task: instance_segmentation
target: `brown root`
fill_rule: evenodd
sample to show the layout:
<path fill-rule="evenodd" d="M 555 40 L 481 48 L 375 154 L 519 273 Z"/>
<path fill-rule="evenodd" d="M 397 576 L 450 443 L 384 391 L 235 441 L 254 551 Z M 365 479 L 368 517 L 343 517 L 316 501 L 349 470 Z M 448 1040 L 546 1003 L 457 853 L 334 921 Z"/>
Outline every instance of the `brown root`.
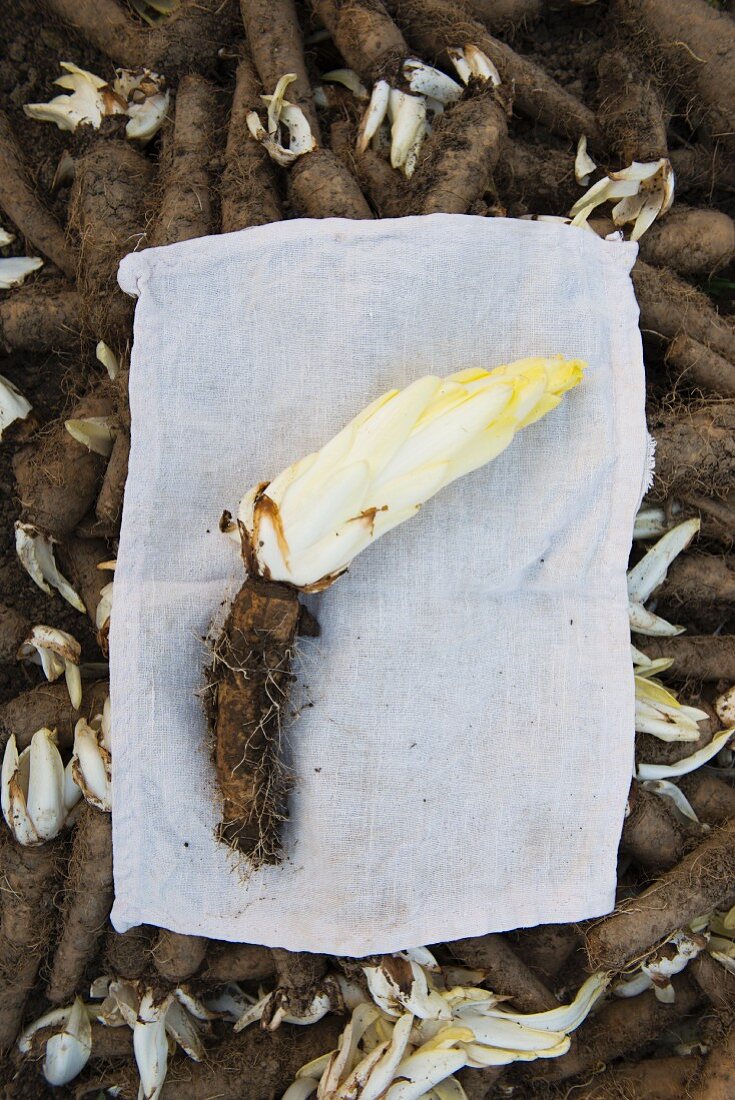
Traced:
<path fill-rule="evenodd" d="M 349 120 L 339 119 L 330 126 L 330 144 L 335 153 L 343 162 L 358 181 L 362 190 L 377 213 L 378 217 L 387 218 L 402 216 L 406 208 L 408 183 L 403 175 L 392 168 L 388 160 L 370 147 L 362 153 L 358 153 L 355 148 L 356 126 Z"/>
<path fill-rule="evenodd" d="M 640 256 L 647 263 L 669 268 L 683 275 L 710 275 L 730 263 L 735 253 L 735 221 L 723 212 L 715 209 L 695 208 L 677 204 L 666 216 L 658 220 L 648 229 L 639 242 Z"/>
<path fill-rule="evenodd" d="M 135 23 L 126 12 L 125 7 L 114 0 L 46 0 L 46 6 L 61 20 L 79 32 L 96 48 L 106 55 L 116 64 L 135 69 L 141 66 L 162 70 L 170 80 L 182 72 L 189 72 L 193 63 L 202 72 L 213 70 L 217 63 L 219 49 L 230 41 L 233 24 L 230 5 L 219 0 L 183 0 L 180 7 L 160 25 L 149 30 Z"/>
<path fill-rule="evenodd" d="M 684 855 L 691 832 L 675 815 L 667 800 L 634 784 L 632 788 L 632 809 L 624 824 L 621 840 L 621 849 L 641 867 L 650 872 L 660 872 L 676 865 Z M 702 831 L 695 828 L 698 835 Z"/>
<path fill-rule="evenodd" d="M 32 624 L 24 616 L 8 605 L 0 602 L 0 663 L 11 663 L 16 660 L 18 650 L 30 633 Z"/>
<path fill-rule="evenodd" d="M 632 277 L 640 311 L 640 328 L 669 340 L 674 338 L 680 332 L 684 332 L 701 343 L 706 345 L 730 361 L 735 361 L 735 326 L 720 317 L 707 297 L 673 273 L 638 260 L 632 269 Z"/>
<path fill-rule="evenodd" d="M 162 928 L 153 950 L 153 961 L 156 969 L 161 976 L 172 983 L 179 984 L 197 973 L 205 958 L 209 941 L 204 937 L 180 934 Z"/>
<path fill-rule="evenodd" d="M 480 48 L 496 65 L 506 89 L 511 92 L 514 106 L 519 112 L 540 123 L 552 132 L 576 141 L 583 133 L 587 136 L 590 149 L 599 148 L 602 143 L 594 113 L 562 87 L 533 62 L 517 53 L 508 45 L 491 36 L 467 11 L 459 0 L 449 6 L 442 0 L 391 0 L 389 7 L 412 45 L 419 49 L 422 55 L 435 60 L 444 59 L 446 48 L 471 43 Z"/>
<path fill-rule="evenodd" d="M 95 507 L 96 518 L 107 528 L 118 530 L 121 519 L 130 448 L 130 435 L 125 429 L 120 428 L 116 434 Z"/>
<path fill-rule="evenodd" d="M 113 896 L 112 863 L 112 838 L 111 815 L 90 805 L 84 805 L 75 825 L 61 917 L 61 934 L 56 947 L 50 978 L 46 990 L 47 999 L 56 1004 L 66 1004 L 81 990 L 86 968 L 93 957 L 110 912 Z"/>
<path fill-rule="evenodd" d="M 20 288 L 0 304 L 0 351 L 6 354 L 13 352 L 28 352 L 65 351 L 78 348 L 80 323 L 80 299 L 76 292 L 60 284 L 56 286 L 31 286 Z"/>
<path fill-rule="evenodd" d="M 666 362 L 676 381 L 690 384 L 706 393 L 726 398 L 735 398 L 735 365 L 711 349 L 693 339 L 685 333 L 680 333 L 672 342 L 666 354 Z"/>
<path fill-rule="evenodd" d="M 26 848 L 19 845 L 6 834 L 0 854 L 0 885 L 3 902 L 0 926 L 0 1052 L 7 1051 L 15 1039 L 20 1026 L 26 1000 L 35 983 L 39 965 L 47 950 L 54 914 L 54 895 L 60 864 L 57 843 L 48 842 L 38 847 Z"/>
<path fill-rule="evenodd" d="M 152 968 L 152 954 L 154 938 L 156 930 L 149 926 L 141 925 L 132 928 L 123 933 L 118 933 L 109 928 L 106 936 L 103 954 L 106 966 L 113 975 L 136 981 Z"/>
<path fill-rule="evenodd" d="M 517 1010 L 526 1013 L 543 1012 L 558 1006 L 556 998 L 519 957 L 501 934 L 492 933 L 484 936 L 466 938 L 446 944 L 454 956 L 470 967 L 487 971 L 486 984 L 498 995 L 508 996 Z"/>
<path fill-rule="evenodd" d="M 535 144 L 515 136 L 506 142 L 494 171 L 494 179 L 501 197 L 513 217 L 529 214 L 549 214 L 565 217 L 579 195 L 579 190 L 574 173 L 574 157 L 567 153 L 542 144 Z"/>
<path fill-rule="evenodd" d="M 548 924 L 527 928 L 520 928 L 510 935 L 510 941 L 514 951 L 533 972 L 537 974 L 545 985 L 552 989 L 555 980 L 572 955 L 581 944 L 582 938 L 578 929 L 573 924 Z"/>
<path fill-rule="evenodd" d="M 735 189 L 735 166 L 728 154 L 716 145 L 710 148 L 699 144 L 693 144 L 689 146 L 671 150 L 669 157 L 675 173 L 677 194 L 700 195 L 710 200 L 713 191 L 719 187 L 729 190 Z"/>
<path fill-rule="evenodd" d="M 339 51 L 346 62 L 369 86 L 382 78 L 394 84 L 400 80 L 402 62 L 410 55 L 410 51 L 401 32 L 380 0 L 312 0 L 312 6 L 331 34 Z"/>
<path fill-rule="evenodd" d="M 663 616 L 677 622 L 683 622 L 687 627 L 701 633 L 714 633 L 724 620 L 735 608 L 735 567 L 730 566 L 730 556 L 717 556 L 699 553 L 682 556 L 673 563 L 665 582 L 656 592 L 657 606 Z"/>
<path fill-rule="evenodd" d="M 663 1004 L 657 1000 L 652 989 L 634 998 L 615 999 L 606 1004 L 577 1030 L 575 1047 L 566 1055 L 554 1060 L 540 1060 L 529 1067 L 529 1077 L 550 1081 L 560 1081 L 583 1074 L 588 1075 L 620 1056 L 633 1052 L 685 1019 L 696 1009 L 701 997 L 698 987 L 683 973 L 672 980 L 677 995 L 674 1004 Z"/>
<path fill-rule="evenodd" d="M 625 167 L 633 161 L 648 162 L 669 156 L 663 102 L 652 80 L 641 74 L 622 51 L 615 50 L 604 54 L 598 65 L 600 105 L 597 112 L 597 120 L 608 145 Z"/>
<path fill-rule="evenodd" d="M 244 57 L 238 65 L 225 154 L 225 166 L 221 184 L 221 226 L 224 233 L 281 220 L 282 212 L 278 190 L 276 167 L 263 146 L 251 138 L 247 129 L 246 116 L 249 111 L 262 109 L 258 79 L 250 57 Z"/>
<path fill-rule="evenodd" d="M 127 142 L 111 139 L 95 143 L 77 162 L 70 209 L 70 223 L 79 235 L 81 245 L 78 284 L 83 300 L 85 326 L 94 340 L 103 339 L 114 347 L 124 347 L 129 335 L 134 306 L 132 299 L 123 293 L 117 285 L 117 268 L 123 256 L 142 247 L 146 238 L 146 208 L 152 200 L 153 163 Z"/>
<path fill-rule="evenodd" d="M 110 555 L 106 542 L 99 539 L 87 539 L 69 538 L 57 548 L 57 559 L 65 576 L 69 578 L 85 606 L 91 622 L 96 623 L 96 613 L 100 598 L 101 589 L 111 581 L 113 573 L 98 569 L 97 565 L 109 559 Z"/>
<path fill-rule="evenodd" d="M 710 743 L 715 732 L 719 731 L 721 724 L 710 704 L 702 698 L 693 698 L 688 693 L 686 703 L 711 713 L 709 719 L 697 722 L 699 734 L 697 741 L 663 741 L 651 734 L 643 733 L 636 734 L 636 761 L 654 764 L 674 764 L 696 752 Z"/>
<path fill-rule="evenodd" d="M 209 676 L 214 692 L 215 760 L 218 780 L 224 803 L 220 839 L 248 855 L 253 866 L 282 860 L 280 826 L 286 815 L 288 782 L 284 767 L 281 744 L 282 710 L 287 699 L 292 653 L 298 625 L 300 606 L 294 589 L 256 579 L 248 579 L 237 594 L 216 646 Z"/>
<path fill-rule="evenodd" d="M 688 799 L 700 821 L 715 826 L 723 824 L 730 819 L 735 817 L 735 788 L 708 772 L 700 769 L 690 774 L 682 777 L 678 784 Z"/>
<path fill-rule="evenodd" d="M 271 94 L 281 76 L 287 73 L 295 73 L 297 80 L 288 87 L 288 100 L 302 109 L 310 125 L 313 137 L 319 142 L 320 129 L 310 81 L 303 54 L 302 37 L 294 0 L 240 0 L 240 9 L 252 58 L 266 93 Z"/>
<path fill-rule="evenodd" d="M 82 708 L 78 712 L 72 708 L 66 683 L 44 683 L 33 689 L 22 693 L 0 706 L 0 744 L 3 748 L 11 734 L 15 734 L 19 751 L 29 746 L 33 733 L 44 727 L 56 730 L 60 747 L 68 748 L 72 745 L 75 724 L 82 715 L 89 719 L 101 712 L 110 690 L 107 680 L 84 685 Z"/>
<path fill-rule="evenodd" d="M 663 412 L 653 424 L 651 429 L 656 441 L 656 463 L 653 495 L 660 499 L 693 493 L 715 496 L 725 494 L 735 483 L 735 401 L 729 400 L 716 403 L 675 409 Z"/>
<path fill-rule="evenodd" d="M 461 101 L 440 117 L 424 146 L 410 192 L 409 211 L 423 214 L 444 213 L 464 214 L 488 190 L 495 165 L 507 136 L 507 121 L 505 112 L 495 94 L 490 88 Z"/>
<path fill-rule="evenodd" d="M 675 5 L 666 0 L 617 0 L 613 8 L 614 21 L 627 32 L 631 40 L 657 70 L 661 71 L 676 88 L 695 101 L 695 105 L 705 116 L 711 134 L 717 137 L 725 149 L 735 149 L 735 26 L 730 16 L 699 0 L 679 0 Z"/>
<path fill-rule="evenodd" d="M 104 459 L 73 438 L 61 420 L 37 441 L 22 448 L 14 456 L 13 467 L 22 508 L 22 519 L 59 539 L 70 533 L 94 503 L 97 497 L 104 470 Z M 108 416 L 114 411 L 110 396 L 105 391 L 85 397 L 74 406 L 69 415 L 73 419 Z"/>
<path fill-rule="evenodd" d="M 634 1064 L 614 1066 L 595 1077 L 591 1083 L 574 1089 L 573 1100 L 675 1100 L 690 1096 L 688 1085 L 698 1066 L 698 1060 L 690 1056 L 675 1056 L 671 1057 L 653 1057 Z"/>
<path fill-rule="evenodd" d="M 67 243 L 64 231 L 49 211 L 44 208 L 37 196 L 21 151 L 9 122 L 5 115 L 0 111 L 0 206 L 25 238 L 58 267 L 66 276 L 73 277 L 76 269 L 75 258 Z"/>
<path fill-rule="evenodd" d="M 372 218 L 373 214 L 355 179 L 345 164 L 330 149 L 320 148 L 299 158 L 292 167 L 289 178 L 293 202 L 303 216 L 315 218 L 339 217 L 359 220 Z"/>
<path fill-rule="evenodd" d="M 499 33 L 503 35 L 510 35 L 518 26 L 531 24 L 541 16 L 544 5 L 544 0 L 469 0 L 468 6 L 475 18 L 486 25 L 494 33 Z"/>
<path fill-rule="evenodd" d="M 208 235 L 213 228 L 210 167 L 218 125 L 217 110 L 217 97 L 214 87 L 200 75 L 187 75 L 180 82 L 176 97 L 173 135 L 163 161 L 163 199 L 149 243 L 155 246 L 175 243 Z"/>
<path fill-rule="evenodd" d="M 637 897 L 623 901 L 614 913 L 594 924 L 587 932 L 587 950 L 590 966 L 594 969 L 619 970 L 634 958 L 643 954 L 658 941 L 690 923 L 693 919 L 718 907 L 731 895 L 735 878 L 735 820 L 713 832 L 676 866 L 667 872 Z"/>
<path fill-rule="evenodd" d="M 275 962 L 271 951 L 265 947 L 256 945 L 210 941 L 205 961 L 199 974 L 200 981 L 216 983 L 231 981 L 262 981 L 271 978 L 275 971 Z"/>
<path fill-rule="evenodd" d="M 690 1100 L 730 1100 L 735 1094 L 735 1024 L 731 1024 L 730 1028 L 720 1041 L 714 1046 L 705 1057 L 700 1070 L 689 1091 Z"/>
<path fill-rule="evenodd" d="M 706 951 L 702 951 L 688 966 L 689 973 L 711 1005 L 724 1020 L 732 1020 L 735 1013 L 735 975 L 729 972 Z"/>
<path fill-rule="evenodd" d="M 653 658 L 665 657 L 672 658 L 674 663 L 665 673 L 666 678 L 683 681 L 688 679 L 713 682 L 721 679 L 735 683 L 735 636 L 728 635 L 708 636 L 690 636 L 685 635 L 669 638 L 637 638 L 636 645 Z"/>
<path fill-rule="evenodd" d="M 700 535 L 721 544 L 729 550 L 735 541 L 735 495 L 730 499 L 729 493 L 725 493 L 718 499 L 691 492 L 681 495 L 681 502 L 688 514 L 699 514 L 701 524 Z"/>

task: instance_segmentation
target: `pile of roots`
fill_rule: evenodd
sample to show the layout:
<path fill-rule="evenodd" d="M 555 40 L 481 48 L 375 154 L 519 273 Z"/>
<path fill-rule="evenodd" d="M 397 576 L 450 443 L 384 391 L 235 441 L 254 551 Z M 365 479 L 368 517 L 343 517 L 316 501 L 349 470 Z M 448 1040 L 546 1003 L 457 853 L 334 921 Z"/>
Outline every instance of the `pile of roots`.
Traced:
<path fill-rule="evenodd" d="M 244 0 L 48 0 L 20 5 L 0 74 L 8 89 L 22 72 L 0 118 L 0 263 L 25 254 L 43 261 L 21 286 L 0 292 L 0 453 L 3 487 L 0 637 L 0 747 L 12 765 L 42 729 L 37 752 L 69 766 L 80 791 L 52 836 L 25 819 L 0 832 L 0 1079 L 6 1097 L 100 1094 L 154 1097 L 300 1100 L 318 1087 L 320 1098 L 535 1097 L 722 1100 L 735 1095 L 735 798 L 733 750 L 735 659 L 735 327 L 731 321 L 735 224 L 730 216 L 735 177 L 735 23 L 728 3 L 675 0 Z M 437 213 L 575 220 L 565 231 L 640 234 L 640 254 L 633 271 L 646 359 L 649 425 L 657 443 L 655 481 L 637 521 L 632 566 L 648 544 L 691 518 L 699 521 L 699 539 L 636 604 L 633 631 L 642 702 L 637 761 L 620 848 L 617 909 L 609 916 L 582 924 L 525 929 L 433 946 L 431 953 L 363 962 L 211 941 L 142 926 L 120 936 L 111 928 L 112 866 L 110 816 L 105 799 L 106 642 L 130 437 L 127 379 L 133 304 L 116 286 L 117 263 L 129 251 L 296 217 L 378 218 Z M 322 1056 L 337 1048 L 339 1035 L 401 967 L 413 967 L 396 997 L 409 1013 L 458 984 L 502 997 L 501 1010 L 538 1018 L 570 1003 L 594 975 L 604 988 L 559 1055 L 477 1061 L 411 1089 L 400 1074 L 377 1094 L 370 1066 L 342 1077 Z M 25 87 L 39 100 L 52 98 L 60 60 L 94 71 L 111 114 L 59 130 L 23 115 Z M 125 127 L 148 96 L 166 104 L 161 129 L 136 142 Z M 378 997 L 375 1043 L 391 1050 L 399 1027 Z M 127 105 L 111 87 L 117 67 L 138 75 Z M 610 206 L 584 197 L 595 176 Z M 67 66 L 63 90 L 84 79 Z"/>

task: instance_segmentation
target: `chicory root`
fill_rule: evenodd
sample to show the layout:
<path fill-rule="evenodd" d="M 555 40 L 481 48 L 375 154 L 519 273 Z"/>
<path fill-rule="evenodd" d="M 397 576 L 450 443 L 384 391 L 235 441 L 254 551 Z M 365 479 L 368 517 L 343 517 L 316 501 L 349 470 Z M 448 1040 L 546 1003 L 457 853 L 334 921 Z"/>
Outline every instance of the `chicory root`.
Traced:
<path fill-rule="evenodd" d="M 515 135 L 504 146 L 502 155 L 497 162 L 493 175 L 502 200 L 507 205 L 509 214 L 515 217 L 530 214 L 547 214 L 564 216 L 579 196 L 579 187 L 574 176 L 574 157 L 568 153 L 542 144 L 531 143 Z"/>
<path fill-rule="evenodd" d="M 588 929 L 586 933 L 588 958 L 592 969 L 620 970 L 635 957 L 642 955 L 654 944 L 677 929 L 684 927 L 697 917 L 721 906 L 732 893 L 735 876 L 735 821 L 731 821 L 714 831 L 674 868 L 668 871 L 637 897 L 624 900 L 613 914 L 601 920 Z"/>
<path fill-rule="evenodd" d="M 0 112 L 0 206 L 25 238 L 58 267 L 65 275 L 72 277 L 76 270 L 75 257 L 68 245 L 64 231 L 50 212 L 43 207 L 32 185 L 24 159 L 10 124 L 4 113 Z"/>
<path fill-rule="evenodd" d="M 12 460 L 24 521 L 57 538 L 67 535 L 95 503 L 105 467 L 105 459 L 73 438 L 61 420 L 46 434 L 18 451 Z M 71 411 L 71 419 L 109 416 L 113 411 L 113 404 L 109 394 L 93 393 L 77 403 Z"/>
<path fill-rule="evenodd" d="M 546 1081 L 560 1081 L 583 1074 L 588 1076 L 600 1066 L 640 1048 L 685 1019 L 696 1009 L 701 999 L 700 990 L 685 974 L 674 977 L 672 983 L 676 992 L 675 1003 L 667 1004 L 658 1001 L 652 989 L 636 997 L 613 1000 L 604 1005 L 577 1030 L 575 1049 L 562 1058 L 535 1062 L 529 1069 L 529 1077 Z"/>
<path fill-rule="evenodd" d="M 294 0 L 240 0 L 240 9 L 252 58 L 263 86 L 268 93 L 272 92 L 283 74 L 293 73 L 297 79 L 288 87 L 288 101 L 301 108 L 311 128 L 312 135 L 319 142 L 320 129 L 309 76 L 304 59 L 301 33 Z"/>
<path fill-rule="evenodd" d="M 701 822 L 713 825 L 721 825 L 731 818 L 735 818 L 735 788 L 708 772 L 700 769 L 681 778 L 678 783 Z"/>
<path fill-rule="evenodd" d="M 32 625 L 24 616 L 8 605 L 0 602 L 0 663 L 14 663 L 17 657 L 18 650 L 30 633 Z"/>
<path fill-rule="evenodd" d="M 713 1045 L 705 1056 L 699 1072 L 691 1084 L 687 1094 L 690 1100 L 730 1100 L 735 1094 L 735 1023 L 730 1019 L 729 1028 L 723 1037 Z"/>
<path fill-rule="evenodd" d="M 293 165 L 289 174 L 289 180 L 292 200 L 302 216 L 315 218 L 336 217 L 355 219 L 369 219 L 373 217 L 372 211 L 363 194 L 357 181 L 342 160 L 331 149 L 317 148 L 312 152 L 303 154 Z"/>
<path fill-rule="evenodd" d="M 669 268 L 683 275 L 710 275 L 730 263 L 735 253 L 735 221 L 721 210 L 697 208 L 676 204 L 666 216 L 653 224 L 640 240 L 640 256 L 647 263 Z"/>
<path fill-rule="evenodd" d="M 673 1100 L 691 1095 L 687 1087 L 698 1066 L 698 1060 L 691 1056 L 660 1057 L 656 1056 L 630 1065 L 613 1066 L 595 1077 L 590 1084 L 575 1087 L 572 1095 L 575 1100 L 651 1100 Z"/>
<path fill-rule="evenodd" d="M 113 894 L 112 867 L 112 831 L 110 814 L 88 804 L 83 806 L 74 828 L 71 851 L 61 912 L 61 934 L 55 950 L 46 996 L 53 1004 L 66 1004 L 81 990 L 86 967 L 93 957 L 111 909 Z"/>
<path fill-rule="evenodd" d="M 54 897 L 60 866 L 58 846 L 53 840 L 38 847 L 22 847 L 5 834 L 0 852 L 0 880 L 3 886 L 3 904 L 0 925 L 0 1052 L 7 1051 L 15 1039 L 21 1023 L 25 1002 L 35 983 L 38 969 L 47 948 L 54 916 Z"/>
<path fill-rule="evenodd" d="M 556 978 L 571 956 L 581 944 L 581 934 L 573 924 L 548 924 L 527 928 L 522 928 L 513 933 L 511 945 L 514 951 L 530 969 L 539 975 L 547 987 L 552 987 Z"/>
<path fill-rule="evenodd" d="M 735 568 L 731 566 L 729 557 L 696 553 L 680 557 L 674 562 L 662 586 L 657 590 L 656 597 L 668 615 L 679 616 L 686 621 L 688 627 L 701 633 L 714 632 L 723 620 L 724 616 L 735 609 Z"/>
<path fill-rule="evenodd" d="M 389 7 L 412 45 L 434 60 L 444 59 L 448 48 L 469 43 L 478 47 L 496 65 L 503 84 L 512 91 L 513 103 L 518 112 L 540 123 L 552 132 L 575 141 L 585 134 L 591 149 L 601 146 L 600 132 L 593 112 L 562 87 L 533 62 L 517 53 L 508 45 L 496 39 L 457 2 L 448 7 L 443 0 L 391 0 Z"/>
<path fill-rule="evenodd" d="M 482 936 L 452 941 L 447 945 L 454 956 L 467 966 L 487 971 L 485 982 L 498 996 L 507 996 L 518 1011 L 524 1013 L 539 1013 L 558 1007 L 558 1002 L 554 996 L 526 965 L 500 933 L 493 933 Z"/>
<path fill-rule="evenodd" d="M 207 235 L 213 230 L 210 168 L 214 139 L 218 127 L 216 90 L 205 78 L 194 74 L 185 76 L 180 83 L 176 95 L 173 132 L 162 156 L 163 198 L 150 241 L 153 246 L 171 244 Z"/>
<path fill-rule="evenodd" d="M 656 468 L 652 497 L 659 499 L 672 495 L 677 496 L 693 492 L 716 496 L 727 492 L 735 482 L 735 400 L 726 400 L 722 402 L 663 412 L 650 428 L 656 440 Z"/>
<path fill-rule="evenodd" d="M 475 17 L 486 25 L 495 33 L 511 34 L 514 29 L 521 25 L 529 24 L 541 16 L 544 5 L 544 0 L 469 0 L 468 6 Z"/>
<path fill-rule="evenodd" d="M 198 977 L 202 982 L 217 983 L 232 981 L 261 981 L 271 978 L 275 971 L 275 964 L 272 952 L 268 948 L 257 945 L 210 941 L 206 957 Z"/>
<path fill-rule="evenodd" d="M 726 680 L 735 683 L 735 635 L 691 636 L 684 635 L 670 638 L 638 638 L 638 647 L 653 659 L 664 657 L 672 659 L 673 663 L 664 675 L 675 680 L 685 680 L 690 679 L 714 682 L 720 680 Z"/>
<path fill-rule="evenodd" d="M 121 427 L 117 431 L 95 506 L 95 513 L 98 521 L 109 529 L 118 529 L 121 518 L 130 449 L 130 437 L 128 431 Z"/>
<path fill-rule="evenodd" d="M 669 869 L 678 863 L 684 854 L 687 838 L 687 830 L 671 809 L 669 801 L 634 784 L 631 812 L 625 820 L 621 840 L 621 849 L 641 867 L 650 872 L 658 872 Z"/>
<path fill-rule="evenodd" d="M 603 55 L 598 65 L 600 107 L 597 112 L 597 119 L 609 149 L 616 154 L 625 167 L 634 161 L 651 162 L 668 157 L 668 150 L 663 102 L 650 77 L 643 77 L 623 52 L 616 50 Z"/>
<path fill-rule="evenodd" d="M 279 196 L 276 167 L 263 146 L 251 139 L 247 130 L 246 115 L 262 106 L 259 81 L 250 56 L 241 59 L 237 69 L 225 154 L 225 165 L 221 185 L 221 226 L 224 233 L 281 220 L 283 215 Z"/>
<path fill-rule="evenodd" d="M 81 712 L 74 710 L 69 699 L 69 692 L 65 683 L 43 683 L 29 691 L 24 692 L 0 705 L 0 748 L 4 748 L 11 734 L 15 734 L 19 752 L 29 746 L 33 733 L 42 728 L 56 729 L 59 747 L 70 748 L 73 742 L 74 727 L 81 715 L 89 719 L 102 712 L 104 702 L 110 693 L 108 681 L 99 681 L 92 684 L 84 684 Z"/>
<path fill-rule="evenodd" d="M 77 292 L 61 285 L 57 287 L 43 286 L 31 286 L 22 288 L 0 303 L 0 352 L 7 354 L 14 352 L 38 352 L 76 350 L 79 342 L 80 316 L 81 305 Z"/>
<path fill-rule="evenodd" d="M 489 187 L 493 171 L 507 136 L 507 119 L 505 111 L 492 85 L 487 83 L 473 93 L 469 89 L 463 99 L 438 119 L 422 150 L 413 182 L 410 211 L 421 214 L 444 213 L 464 214 Z"/>
<path fill-rule="evenodd" d="M 396 85 L 400 79 L 402 63 L 411 53 L 401 32 L 380 0 L 311 0 L 312 7 L 330 32 L 339 51 L 349 67 L 355 71 L 368 86 L 380 80 Z"/>
<path fill-rule="evenodd" d="M 111 927 L 107 931 L 103 953 L 106 967 L 114 976 L 136 981 L 152 968 L 152 952 L 156 929 L 146 925 L 141 925 L 132 928 L 123 933 L 117 933 Z"/>
<path fill-rule="evenodd" d="M 640 311 L 640 327 L 644 332 L 648 331 L 670 340 L 683 331 L 731 361 L 735 361 L 735 327 L 720 317 L 708 297 L 670 271 L 652 266 L 638 259 L 631 273 Z"/>
<path fill-rule="evenodd" d="M 177 984 L 186 980 L 196 974 L 203 962 L 207 952 L 208 940 L 204 937 L 176 933 L 169 930 L 162 929 L 153 950 L 153 961 L 157 971 L 164 978 Z"/>
<path fill-rule="evenodd" d="M 695 101 L 699 112 L 703 112 L 711 136 L 716 137 L 725 149 L 735 149 L 735 26 L 730 15 L 700 0 L 680 0 L 675 5 L 666 0 L 617 0 L 612 9 L 612 16 L 618 26 L 624 27 L 636 48 L 640 49 L 655 69 L 663 69 L 672 84 L 686 96 Z"/>
<path fill-rule="evenodd" d="M 96 623 L 96 613 L 100 598 L 101 591 L 110 581 L 112 574 L 105 570 L 101 570 L 96 567 L 110 558 L 110 553 L 106 543 L 100 539 L 88 539 L 68 538 L 58 548 L 58 559 L 64 572 L 70 579 L 85 606 L 87 614 L 92 623 Z"/>
<path fill-rule="evenodd" d="M 735 365 L 710 348 L 700 343 L 684 333 L 680 333 L 671 343 L 666 355 L 666 361 L 674 380 L 690 384 L 706 393 L 726 398 L 735 398 Z"/>
<path fill-rule="evenodd" d="M 146 235 L 146 208 L 152 201 L 154 167 L 153 163 L 128 142 L 110 139 L 95 142 L 87 152 L 77 160 L 70 209 L 70 223 L 78 233 L 81 245 L 78 284 L 83 303 L 83 322 L 95 340 L 101 339 L 112 346 L 124 346 L 129 337 L 133 311 L 133 301 L 118 288 L 117 269 L 122 256 L 141 247 Z"/>
<path fill-rule="evenodd" d="M 362 152 L 358 152 L 355 147 L 356 128 L 347 120 L 340 119 L 331 124 L 330 131 L 330 144 L 333 150 L 359 182 L 361 188 L 380 218 L 401 217 L 406 211 L 407 185 L 405 177 L 393 169 L 387 159 L 369 146 Z"/>
<path fill-rule="evenodd" d="M 224 819 L 220 827 L 221 839 L 248 854 L 255 863 L 278 862 L 281 852 L 278 827 L 286 815 L 287 781 L 280 754 L 281 712 L 290 678 L 291 655 L 297 632 L 300 608 L 295 590 L 254 578 L 245 583 L 236 597 L 215 650 L 211 672 L 214 694 L 215 761 L 220 788 L 224 801 Z"/>
<path fill-rule="evenodd" d="M 730 1018 L 735 1010 L 735 976 L 727 970 L 707 952 L 703 951 L 689 963 L 688 968 L 690 975 L 715 1010 Z"/>
<path fill-rule="evenodd" d="M 221 0 L 185 0 L 161 25 L 148 29 L 132 21 L 123 6 L 113 0 L 47 0 L 47 6 L 58 18 L 77 31 L 92 45 L 110 58 L 114 64 L 134 69 L 141 66 L 163 69 L 171 79 L 181 71 L 188 72 L 193 61 L 202 72 L 216 67 L 220 47 L 229 41 L 232 28 Z"/>

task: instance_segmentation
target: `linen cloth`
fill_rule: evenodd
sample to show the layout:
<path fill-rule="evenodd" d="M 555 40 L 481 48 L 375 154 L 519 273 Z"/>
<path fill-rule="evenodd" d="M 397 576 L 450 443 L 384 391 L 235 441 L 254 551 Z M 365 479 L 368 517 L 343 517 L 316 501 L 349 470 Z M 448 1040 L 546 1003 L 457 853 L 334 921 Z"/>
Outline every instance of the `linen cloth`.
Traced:
<path fill-rule="evenodd" d="M 145 251 L 124 258 L 118 280 L 137 298 L 130 380 L 132 446 L 116 575 L 110 645 L 113 757 L 115 926 L 120 932 L 143 921 L 179 932 L 356 957 L 543 922 L 567 922 L 602 914 L 614 906 L 616 853 L 633 766 L 634 704 L 625 575 L 635 513 L 647 478 L 644 382 L 637 307 L 629 275 L 638 248 L 562 225 L 464 216 L 433 216 L 381 221 L 297 220 Z M 295 778 L 285 864 L 246 874 L 214 836 L 220 808 L 201 698 L 207 631 L 244 579 L 238 548 L 218 531 L 218 519 L 246 490 L 322 444 L 377 395 L 421 376 L 557 353 L 589 362 L 585 378 L 548 417 L 521 432 L 498 460 L 445 489 L 410 520 L 358 556 L 347 575 L 309 603 L 321 622 L 321 639 L 303 639 L 295 666 L 304 707 L 288 729 L 288 753 Z"/>

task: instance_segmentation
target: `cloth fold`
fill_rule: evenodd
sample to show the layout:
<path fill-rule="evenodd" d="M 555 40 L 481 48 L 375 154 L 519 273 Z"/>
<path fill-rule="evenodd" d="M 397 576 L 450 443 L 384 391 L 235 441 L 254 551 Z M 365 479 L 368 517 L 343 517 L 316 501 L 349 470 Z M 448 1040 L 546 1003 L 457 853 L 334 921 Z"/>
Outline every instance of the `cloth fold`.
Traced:
<path fill-rule="evenodd" d="M 435 215 L 383 221 L 295 220 L 131 254 L 120 264 L 119 285 L 137 298 L 130 380 L 132 439 L 110 633 L 113 760 L 114 926 L 121 931 L 142 922 L 214 938 L 357 956 L 540 923 L 578 920 L 608 912 L 614 904 L 616 853 L 633 765 L 634 703 L 625 575 L 633 522 L 648 472 L 641 343 L 630 276 L 637 247 L 553 223 Z M 285 864 L 249 873 L 215 837 L 219 803 L 202 700 L 207 631 L 244 579 L 237 548 L 217 530 L 219 517 L 250 487 L 321 445 L 374 397 L 421 376 L 557 353 L 589 362 L 585 380 L 547 417 L 523 431 L 495 463 L 456 482 L 357 559 L 346 576 L 311 603 L 323 632 L 299 644 L 287 756 L 295 776 Z"/>

